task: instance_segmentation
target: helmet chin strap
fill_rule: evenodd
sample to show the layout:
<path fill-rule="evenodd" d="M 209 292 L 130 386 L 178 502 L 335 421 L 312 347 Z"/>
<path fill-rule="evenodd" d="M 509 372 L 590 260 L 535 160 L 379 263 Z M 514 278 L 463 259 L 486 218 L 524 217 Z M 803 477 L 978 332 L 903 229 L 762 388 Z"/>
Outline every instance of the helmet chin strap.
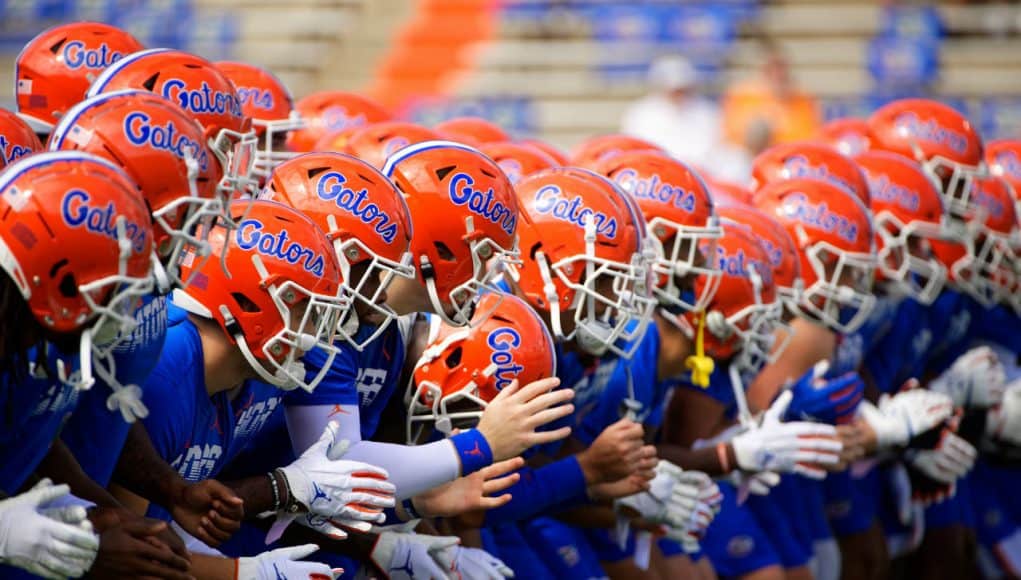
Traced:
<path fill-rule="evenodd" d="M 278 368 L 274 373 L 270 373 L 254 355 L 248 345 L 243 332 L 239 324 L 226 306 L 221 304 L 218 309 L 224 320 L 224 325 L 230 336 L 234 339 L 246 361 L 262 380 L 283 390 L 289 391 L 305 385 L 293 379 L 295 371 L 300 371 L 304 377 L 304 365 L 299 361 L 288 361 L 285 367 Z"/>
<path fill-rule="evenodd" d="M 95 382 L 92 370 L 92 358 L 93 354 L 92 341 L 92 328 L 86 328 L 81 334 L 79 346 L 80 367 L 76 381 L 74 376 L 68 377 L 66 381 L 61 378 L 62 382 L 70 382 L 77 390 L 82 391 L 91 389 Z M 63 368 L 63 361 L 58 360 L 58 375 L 66 375 L 66 371 Z"/>
<path fill-rule="evenodd" d="M 173 289 L 173 285 L 169 274 L 156 253 L 155 249 L 153 249 L 152 256 L 152 274 L 155 284 L 155 291 L 157 296 L 164 296 L 170 293 Z"/>

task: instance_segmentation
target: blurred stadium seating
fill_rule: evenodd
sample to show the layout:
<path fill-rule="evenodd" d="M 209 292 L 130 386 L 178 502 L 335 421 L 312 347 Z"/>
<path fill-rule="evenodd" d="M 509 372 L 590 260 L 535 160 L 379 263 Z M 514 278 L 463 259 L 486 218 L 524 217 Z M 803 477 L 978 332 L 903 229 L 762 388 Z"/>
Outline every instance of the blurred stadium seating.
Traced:
<path fill-rule="evenodd" d="M 757 65 L 763 37 L 784 48 L 800 86 L 822 98 L 827 117 L 864 113 L 887 99 L 908 94 L 932 94 L 964 109 L 990 137 L 1018 133 L 1021 122 L 1021 5 L 937 2 L 932 6 L 890 6 L 878 0 L 724 0 L 715 2 L 647 0 L 0 0 L 0 84 L 12 86 L 12 62 L 21 44 L 46 25 L 73 19 L 98 19 L 124 26 L 149 46 L 177 46 L 215 59 L 238 58 L 269 66 L 299 95 L 324 87 L 364 90 L 415 119 L 428 120 L 463 114 L 485 115 L 519 132 L 534 131 L 566 146 L 589 134 L 614 130 L 625 105 L 642 93 L 645 68 L 653 56 L 682 52 L 696 64 L 707 93 L 715 96 L 732 80 L 749 74 Z"/>

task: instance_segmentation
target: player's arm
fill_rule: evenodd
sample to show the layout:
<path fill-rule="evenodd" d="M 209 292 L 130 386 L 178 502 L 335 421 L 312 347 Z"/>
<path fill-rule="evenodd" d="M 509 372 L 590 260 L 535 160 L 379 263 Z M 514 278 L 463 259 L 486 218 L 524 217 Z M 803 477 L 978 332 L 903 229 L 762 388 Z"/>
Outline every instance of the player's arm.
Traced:
<path fill-rule="evenodd" d="M 119 508 L 123 506 L 105 489 L 90 478 L 81 468 L 77 460 L 61 440 L 57 439 L 53 443 L 48 453 L 38 467 L 36 473 L 42 477 L 48 477 L 56 483 L 64 483 L 68 485 L 72 494 L 77 497 L 93 503 L 100 507 Z"/>
<path fill-rule="evenodd" d="M 837 334 L 824 327 L 801 318 L 797 318 L 791 323 L 795 331 L 791 337 L 788 345 L 778 359 L 761 370 L 748 387 L 747 398 L 752 411 L 756 412 L 768 409 L 786 382 L 796 380 L 807 372 L 818 362 L 831 358 L 836 348 Z"/>

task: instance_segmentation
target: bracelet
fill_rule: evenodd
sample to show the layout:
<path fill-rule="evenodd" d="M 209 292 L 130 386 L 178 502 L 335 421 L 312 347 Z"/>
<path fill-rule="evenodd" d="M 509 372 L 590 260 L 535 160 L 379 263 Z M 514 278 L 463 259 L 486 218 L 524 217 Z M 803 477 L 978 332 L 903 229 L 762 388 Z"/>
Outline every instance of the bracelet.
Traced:
<path fill-rule="evenodd" d="M 274 475 L 279 473 L 280 477 L 283 482 L 286 495 L 286 501 L 283 502 L 283 511 L 294 514 L 302 510 L 302 506 L 296 501 L 295 501 L 287 478 L 280 468 L 273 471 Z"/>
<path fill-rule="evenodd" d="M 724 442 L 719 442 L 716 446 L 717 455 L 721 468 L 724 473 L 730 472 L 731 470 L 729 463 L 728 455 L 727 450 L 727 444 Z"/>
<path fill-rule="evenodd" d="M 281 508 L 281 503 L 278 483 L 275 476 L 273 472 L 268 472 L 267 475 L 270 481 L 273 494 L 273 511 L 279 511 Z"/>

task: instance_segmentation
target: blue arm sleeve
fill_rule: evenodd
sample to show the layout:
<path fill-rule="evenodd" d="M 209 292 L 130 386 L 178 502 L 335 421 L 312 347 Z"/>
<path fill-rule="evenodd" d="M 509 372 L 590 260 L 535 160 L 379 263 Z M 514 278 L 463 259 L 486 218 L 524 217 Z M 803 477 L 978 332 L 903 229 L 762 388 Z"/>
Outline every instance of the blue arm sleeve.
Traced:
<path fill-rule="evenodd" d="M 512 495 L 511 501 L 504 505 L 486 512 L 485 525 L 487 526 L 526 520 L 555 511 L 570 509 L 587 502 L 587 488 L 579 463 L 573 455 L 536 469 L 526 468 L 518 472 L 522 475 L 520 481 L 505 492 Z"/>

